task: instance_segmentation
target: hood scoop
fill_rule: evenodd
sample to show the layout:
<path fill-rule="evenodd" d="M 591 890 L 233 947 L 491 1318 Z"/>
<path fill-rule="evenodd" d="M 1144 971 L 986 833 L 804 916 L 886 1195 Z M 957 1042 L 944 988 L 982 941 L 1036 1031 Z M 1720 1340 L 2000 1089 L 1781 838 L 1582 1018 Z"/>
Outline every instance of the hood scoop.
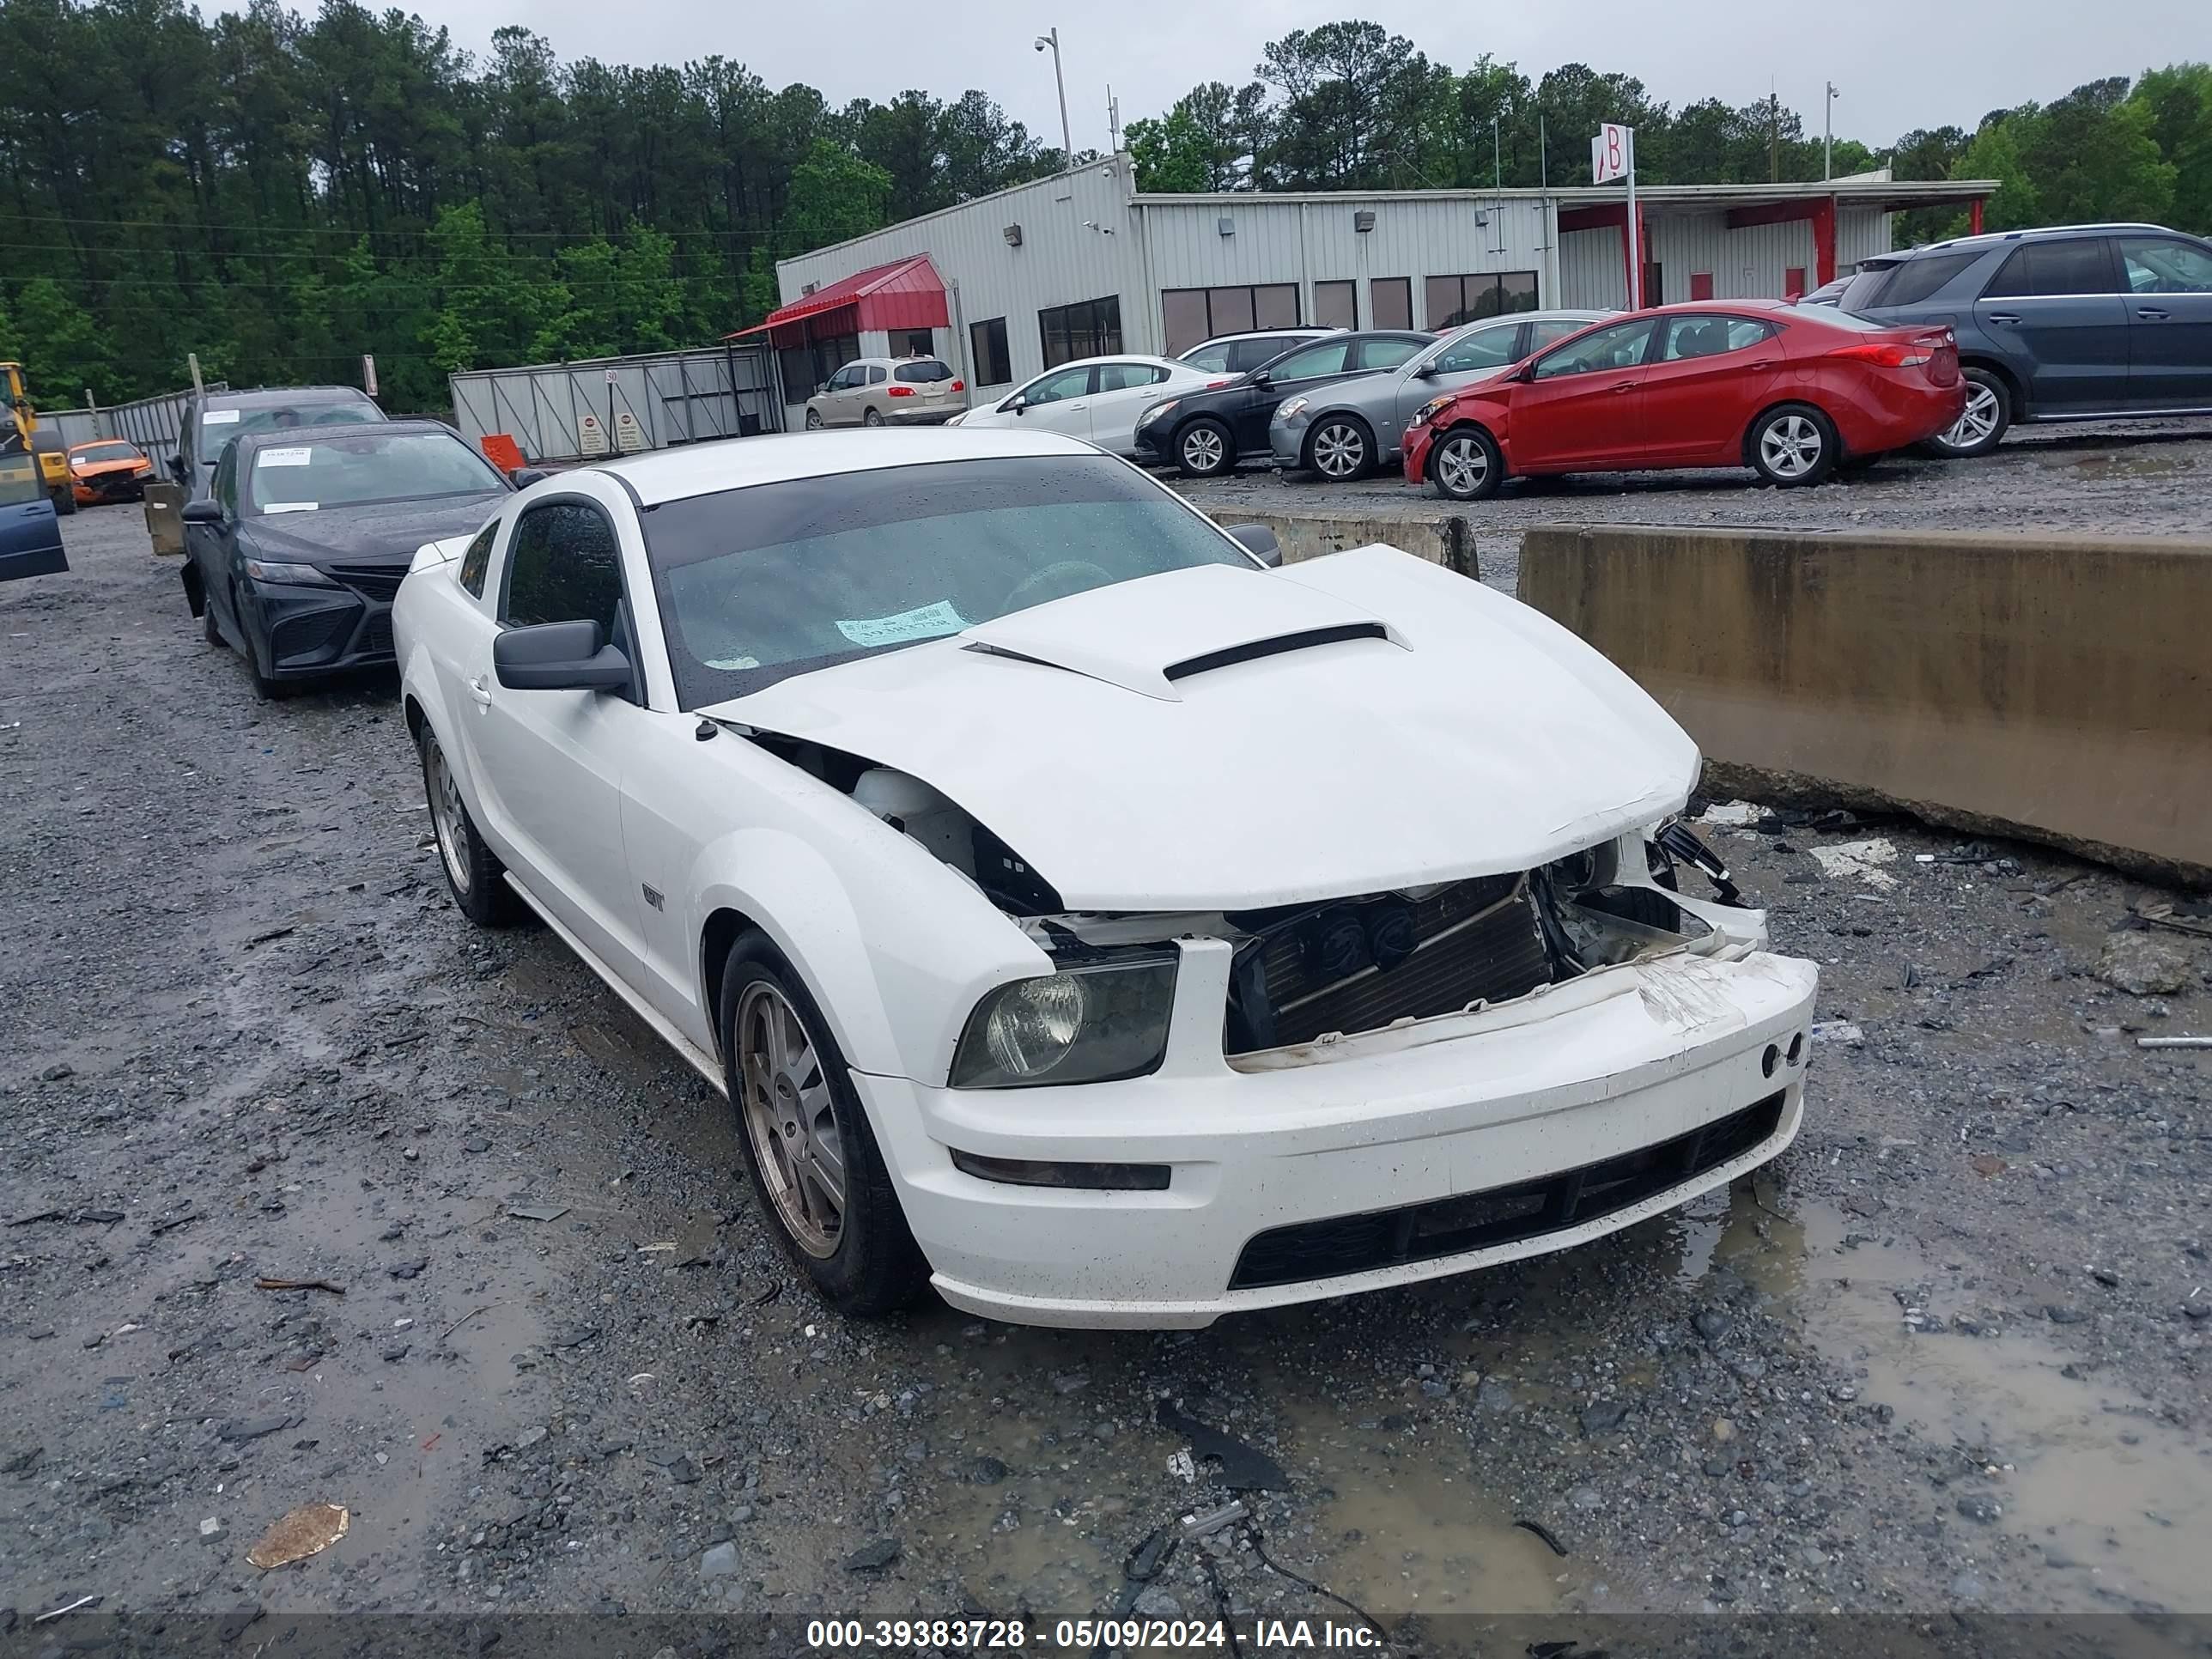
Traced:
<path fill-rule="evenodd" d="M 1272 572 L 1223 565 L 1176 570 L 1048 602 L 967 629 L 961 636 L 971 650 L 1061 669 L 1164 702 L 1181 702 L 1178 683 L 1232 665 L 1348 641 L 1378 640 L 1407 648 L 1382 620 L 1343 599 L 1290 581 Z"/>

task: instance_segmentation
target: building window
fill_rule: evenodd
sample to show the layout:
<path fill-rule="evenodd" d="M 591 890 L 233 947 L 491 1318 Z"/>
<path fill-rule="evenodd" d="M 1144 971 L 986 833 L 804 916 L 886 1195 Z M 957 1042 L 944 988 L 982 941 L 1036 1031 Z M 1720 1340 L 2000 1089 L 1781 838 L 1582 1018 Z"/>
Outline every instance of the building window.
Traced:
<path fill-rule="evenodd" d="M 1411 301 L 1411 279 L 1407 277 L 1372 279 L 1370 285 L 1370 325 L 1378 329 L 1409 329 L 1413 327 Z"/>
<path fill-rule="evenodd" d="M 819 391 L 838 368 L 860 356 L 858 334 L 843 334 L 778 351 L 787 402 L 793 404 L 802 403 Z"/>
<path fill-rule="evenodd" d="M 1425 280 L 1427 328 L 1436 331 L 1492 317 L 1537 308 L 1537 276 L 1534 271 L 1513 271 L 1476 275 L 1430 276 Z"/>
<path fill-rule="evenodd" d="M 1167 355 L 1176 356 L 1208 339 L 1255 330 L 1297 327 L 1299 321 L 1298 294 L 1296 283 L 1163 290 L 1162 299 Z"/>
<path fill-rule="evenodd" d="M 1039 319 L 1043 351 L 1043 366 L 1048 368 L 1082 358 L 1120 353 L 1122 348 L 1118 296 L 1110 296 L 1039 311 Z"/>
<path fill-rule="evenodd" d="M 1316 282 L 1314 286 L 1316 325 L 1323 327 L 1357 328 L 1356 282 L 1349 280 Z"/>
<path fill-rule="evenodd" d="M 970 325 L 970 344 L 973 372 L 979 387 L 1009 384 L 1012 379 L 1006 318 L 1000 317 Z"/>
<path fill-rule="evenodd" d="M 890 337 L 890 354 L 895 356 L 930 356 L 934 353 L 933 331 L 926 328 L 891 331 Z"/>

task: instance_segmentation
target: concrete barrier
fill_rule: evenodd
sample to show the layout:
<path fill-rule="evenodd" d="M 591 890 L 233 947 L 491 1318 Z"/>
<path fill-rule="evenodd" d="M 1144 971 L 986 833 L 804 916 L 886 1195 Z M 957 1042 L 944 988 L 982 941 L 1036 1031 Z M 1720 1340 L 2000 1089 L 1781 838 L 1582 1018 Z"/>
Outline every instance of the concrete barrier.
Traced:
<path fill-rule="evenodd" d="M 1478 574 L 1474 538 L 1468 520 L 1457 514 L 1419 518 L 1299 512 L 1288 514 L 1249 511 L 1229 504 L 1206 501 L 1198 504 L 1219 525 L 1258 524 L 1273 532 L 1286 563 L 1377 543 L 1395 547 L 1473 578 Z"/>
<path fill-rule="evenodd" d="M 1900 809 L 1949 827 L 2047 842 L 2160 880 L 2212 886 L 2212 541 L 1986 533 L 1817 533 L 1625 526 L 1530 528 L 1522 545 L 1518 595 L 1594 644 L 1652 693 L 1691 732 L 1707 757 L 1707 790 L 1765 799 Z"/>

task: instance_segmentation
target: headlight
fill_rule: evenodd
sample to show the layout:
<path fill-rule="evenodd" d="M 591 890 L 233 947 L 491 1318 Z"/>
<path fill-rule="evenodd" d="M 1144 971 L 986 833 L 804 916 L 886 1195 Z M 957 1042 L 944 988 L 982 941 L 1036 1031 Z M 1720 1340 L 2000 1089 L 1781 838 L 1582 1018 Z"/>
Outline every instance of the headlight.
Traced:
<path fill-rule="evenodd" d="M 967 411 L 964 410 L 950 417 L 945 423 L 948 427 L 958 427 L 964 422 Z"/>
<path fill-rule="evenodd" d="M 246 557 L 242 562 L 246 574 L 254 580 L 276 584 L 319 586 L 337 586 L 333 580 L 312 565 Z"/>
<path fill-rule="evenodd" d="M 1150 425 L 1172 411 L 1178 406 L 1180 399 L 1170 399 L 1153 406 L 1140 417 L 1139 425 Z"/>
<path fill-rule="evenodd" d="M 1441 412 L 1452 400 L 1451 394 L 1444 394 L 1433 398 L 1421 407 L 1412 418 L 1410 426 L 1418 427 L 1427 423 Z"/>
<path fill-rule="evenodd" d="M 1295 418 L 1309 406 L 1310 400 L 1304 397 L 1297 397 L 1289 400 L 1279 408 L 1277 418 L 1286 422 Z"/>
<path fill-rule="evenodd" d="M 1065 963 L 1056 973 L 1001 986 L 985 997 L 969 1018 L 956 1052 L 950 1078 L 955 1088 L 1001 1088 L 1106 1081 L 1145 1075 L 1157 1068 L 1165 1049 L 1179 952 L 1146 946 L 1135 951 L 1099 951 Z"/>

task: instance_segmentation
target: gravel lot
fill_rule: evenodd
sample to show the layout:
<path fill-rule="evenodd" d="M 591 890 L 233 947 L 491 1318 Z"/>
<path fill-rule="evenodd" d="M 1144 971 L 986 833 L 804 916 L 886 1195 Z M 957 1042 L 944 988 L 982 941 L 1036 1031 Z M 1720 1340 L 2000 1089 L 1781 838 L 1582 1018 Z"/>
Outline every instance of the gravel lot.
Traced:
<path fill-rule="evenodd" d="M 2147 890 L 2057 856 L 1863 822 L 1709 829 L 1773 919 L 1778 945 L 1824 963 L 1823 1018 L 1849 1024 L 1818 1048 L 1802 1139 L 1754 1184 L 1573 1254 L 1434 1285 L 1172 1335 L 1054 1334 L 985 1325 L 939 1307 L 872 1327 L 843 1324 L 799 1286 L 744 1188 L 727 1109 L 545 933 L 477 933 L 447 902 L 393 688 L 371 682 L 258 705 L 234 656 L 204 644 L 133 507 L 66 520 L 72 573 L 0 587 L 0 1601 L 27 1617 L 94 1595 L 104 1611 L 495 1609 L 1081 1614 L 1108 1607 L 1350 1615 L 1262 1563 L 1262 1554 L 1416 1638 L 1415 1613 L 2211 1609 L 2212 1441 L 2206 1436 L 2212 1054 L 2138 1049 L 2131 1033 L 2212 1031 L 2212 944 L 2166 930 L 2106 938 Z M 1978 469 L 1898 465 L 1802 498 L 1674 480 L 1621 495 L 1597 483 L 1475 509 L 1502 526 L 1576 515 L 1893 524 L 1934 508 L 1955 523 L 2202 528 L 2212 443 L 2156 435 L 2110 450 L 2071 436 L 2020 443 Z M 1166 1521 L 1227 1499 L 1219 1469 L 1178 1475 L 1161 1400 L 1276 1459 L 1282 1489 L 1245 1493 L 1255 1516 L 1128 1571 L 1133 1547 Z M 319 1499 L 349 1509 L 348 1535 L 301 1565 L 262 1574 L 244 1556 L 286 1510 Z M 1200 494 L 1210 505 L 1278 487 L 1243 479 Z M 259 1279 L 328 1280 L 337 1291 L 257 1289 Z"/>
<path fill-rule="evenodd" d="M 1331 485 L 1311 473 L 1279 474 L 1256 465 L 1215 481 L 1172 481 L 1194 501 L 1225 520 L 1237 509 L 1435 517 L 1461 514 L 1473 525 L 1483 580 L 1511 589 L 1522 529 L 1537 523 L 1610 522 L 1832 529 L 2021 529 L 2174 535 L 2212 532 L 2212 419 L 2095 426 L 2060 425 L 2021 428 L 1989 457 L 1959 465 L 1902 454 L 1810 490 L 1781 490 L 1759 484 L 1748 471 L 1591 475 L 1563 480 L 1510 483 L 1489 501 L 1461 506 L 1410 485 L 1395 471 L 1348 485 Z"/>

